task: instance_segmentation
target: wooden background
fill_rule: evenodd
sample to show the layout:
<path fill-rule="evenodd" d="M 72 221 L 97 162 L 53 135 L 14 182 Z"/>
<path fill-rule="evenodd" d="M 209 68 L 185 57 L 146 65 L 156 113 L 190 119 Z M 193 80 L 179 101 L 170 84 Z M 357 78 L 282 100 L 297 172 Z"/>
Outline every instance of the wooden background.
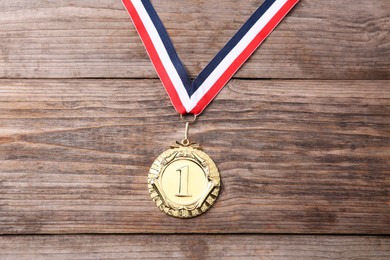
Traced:
<path fill-rule="evenodd" d="M 116 259 L 164 257 L 200 259 L 209 258 L 275 258 L 388 259 L 390 250 L 390 180 L 390 1 L 320 0 L 302 0 L 230 82 L 191 129 L 191 137 L 202 144 L 205 151 L 211 155 L 220 169 L 223 187 L 217 203 L 203 216 L 186 221 L 163 215 L 149 198 L 146 185 L 148 168 L 155 158 L 175 140 L 182 138 L 184 126 L 174 111 L 120 0 L 75 0 L 53 1 L 1 0 L 0 8 L 0 259 L 85 259 L 108 258 Z M 180 55 L 192 76 L 198 73 L 260 4 L 262 0 L 187 0 L 152 0 L 166 26 Z"/>

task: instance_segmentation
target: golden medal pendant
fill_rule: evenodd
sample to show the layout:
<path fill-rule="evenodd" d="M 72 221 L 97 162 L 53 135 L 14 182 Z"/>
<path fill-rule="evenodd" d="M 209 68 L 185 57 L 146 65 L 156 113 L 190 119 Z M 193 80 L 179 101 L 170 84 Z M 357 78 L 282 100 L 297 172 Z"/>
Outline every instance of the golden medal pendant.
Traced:
<path fill-rule="evenodd" d="M 190 122 L 186 122 L 185 138 L 181 141 L 177 141 L 175 145 L 158 156 L 151 166 L 148 176 L 148 187 L 150 195 L 152 199 L 160 210 L 171 216 L 179 218 L 191 218 L 199 215 L 207 211 L 214 203 L 218 196 L 220 189 L 220 174 L 214 162 L 206 153 L 202 151 L 199 145 L 195 143 L 191 143 L 188 138 L 188 131 Z"/>
<path fill-rule="evenodd" d="M 150 0 L 122 0 L 143 42 L 151 60 L 169 96 L 174 107 L 179 114 L 188 114 L 200 115 L 204 110 L 245 62 L 264 41 L 299 0 L 265 0 L 253 14 L 201 72 L 194 80 L 187 72 L 177 53 L 168 33 Z M 185 138 L 160 155 L 154 162 L 150 169 L 148 176 L 148 185 L 150 196 L 159 208 L 168 215 L 180 218 L 189 218 L 197 216 L 207 211 L 215 201 L 220 191 L 220 176 L 214 161 L 195 143 L 191 143 L 188 138 L 188 127 L 190 122 L 186 122 Z"/>

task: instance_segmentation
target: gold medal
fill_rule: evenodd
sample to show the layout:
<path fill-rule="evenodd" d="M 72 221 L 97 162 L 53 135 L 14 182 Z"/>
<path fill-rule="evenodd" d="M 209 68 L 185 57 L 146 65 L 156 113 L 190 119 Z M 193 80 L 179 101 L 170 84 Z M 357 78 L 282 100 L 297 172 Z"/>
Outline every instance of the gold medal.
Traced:
<path fill-rule="evenodd" d="M 229 80 L 272 31 L 299 0 L 266 0 L 245 23 L 232 38 L 210 62 L 195 79 L 191 79 L 179 57 L 162 22 L 152 4 L 147 0 L 121 0 L 129 13 L 142 40 L 154 66 L 168 94 L 174 107 L 183 119 L 183 114 L 189 114 L 194 115 L 194 120 L 216 96 Z M 211 207 L 218 195 L 220 188 L 220 178 L 218 170 L 215 164 L 209 156 L 201 150 L 197 144 L 190 143 L 187 137 L 189 122 L 186 122 L 185 139 L 160 155 L 154 162 L 149 172 L 148 179 L 149 194 L 160 209 L 169 215 L 180 218 L 190 218 L 201 214 Z"/>
<path fill-rule="evenodd" d="M 175 144 L 169 149 L 164 152 L 155 160 L 150 169 L 148 177 L 148 185 L 150 196 L 156 204 L 162 211 L 171 216 L 181 218 L 189 218 L 197 216 L 208 210 L 215 201 L 220 191 L 220 177 L 219 172 L 213 160 L 194 143 L 190 143 L 187 137 L 189 122 L 186 122 L 186 134 L 184 140 Z"/>

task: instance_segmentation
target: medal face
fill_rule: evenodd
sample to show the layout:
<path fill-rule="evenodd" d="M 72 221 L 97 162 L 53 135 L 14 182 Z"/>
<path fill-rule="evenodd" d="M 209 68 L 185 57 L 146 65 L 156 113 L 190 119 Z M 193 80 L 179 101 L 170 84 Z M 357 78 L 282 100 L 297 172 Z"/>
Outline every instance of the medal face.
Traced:
<path fill-rule="evenodd" d="M 164 212 L 169 215 L 180 218 L 189 218 L 197 216 L 207 211 L 217 198 L 220 188 L 220 176 L 217 167 L 210 157 L 195 145 L 184 146 L 178 145 L 162 153 L 154 162 L 150 169 L 148 179 L 148 185 L 150 196 L 159 208 Z"/>

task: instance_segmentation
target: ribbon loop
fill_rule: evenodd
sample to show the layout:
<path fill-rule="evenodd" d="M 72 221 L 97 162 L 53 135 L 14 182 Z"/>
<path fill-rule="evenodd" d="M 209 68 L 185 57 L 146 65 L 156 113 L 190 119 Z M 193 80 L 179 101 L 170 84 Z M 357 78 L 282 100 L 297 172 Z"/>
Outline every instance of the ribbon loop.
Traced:
<path fill-rule="evenodd" d="M 215 97 L 237 71 L 289 12 L 299 0 L 266 0 L 243 25 L 232 38 L 192 82 L 190 78 L 174 47 L 174 46 L 161 20 L 149 0 L 122 0 L 142 40 L 152 62 L 177 112 L 181 114 L 189 114 L 199 115 Z"/>

